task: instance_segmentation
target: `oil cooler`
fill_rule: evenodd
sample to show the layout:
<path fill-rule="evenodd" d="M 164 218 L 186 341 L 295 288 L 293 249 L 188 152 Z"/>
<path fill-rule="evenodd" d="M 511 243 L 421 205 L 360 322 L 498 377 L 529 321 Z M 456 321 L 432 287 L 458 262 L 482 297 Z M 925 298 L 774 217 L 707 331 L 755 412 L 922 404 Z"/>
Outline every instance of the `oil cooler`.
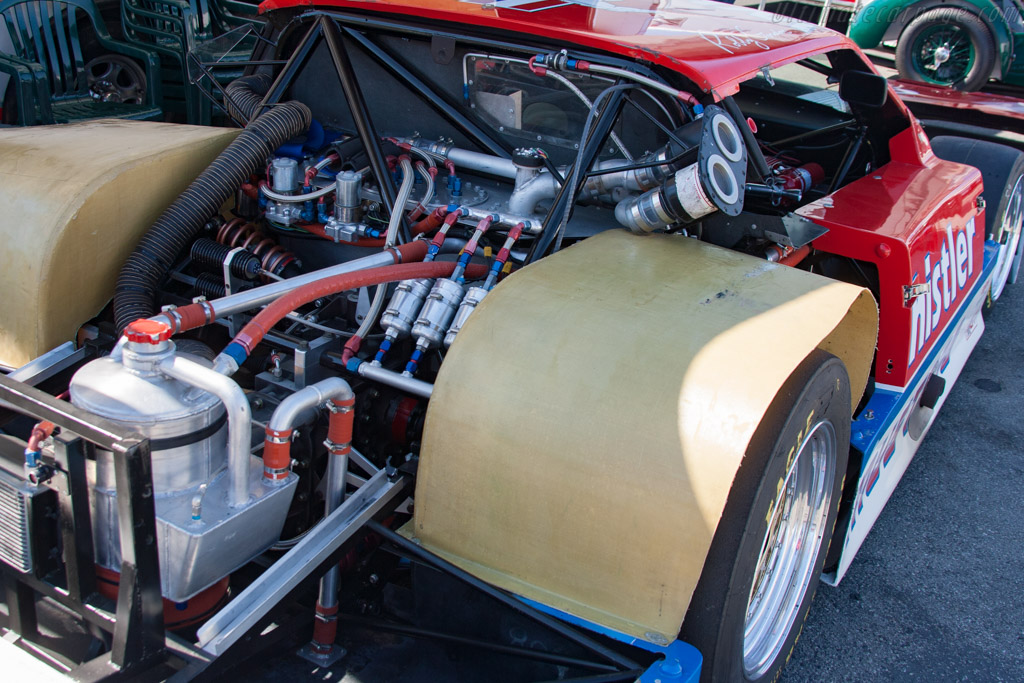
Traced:
<path fill-rule="evenodd" d="M 45 574 L 53 564 L 56 554 L 56 493 L 51 489 L 35 486 L 5 471 L 0 468 L 0 560 L 22 573 L 40 575 Z"/>

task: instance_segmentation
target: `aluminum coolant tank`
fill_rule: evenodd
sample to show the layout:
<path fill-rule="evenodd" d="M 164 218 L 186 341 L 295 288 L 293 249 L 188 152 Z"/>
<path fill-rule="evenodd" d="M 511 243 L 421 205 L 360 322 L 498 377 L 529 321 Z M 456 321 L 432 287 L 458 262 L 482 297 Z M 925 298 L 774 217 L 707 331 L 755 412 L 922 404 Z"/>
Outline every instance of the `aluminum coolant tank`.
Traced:
<path fill-rule="evenodd" d="M 144 351 L 130 348 L 137 345 L 125 344 L 123 362 L 107 357 L 95 360 L 82 367 L 73 377 L 70 386 L 71 401 L 75 406 L 129 428 L 150 439 L 153 483 L 156 499 L 188 492 L 211 480 L 226 465 L 226 424 L 224 406 L 216 396 L 167 377 L 156 369 L 157 363 L 174 354 L 174 343 L 168 341 Z M 97 449 L 95 470 L 91 472 L 94 538 L 97 564 L 110 569 L 120 570 L 120 558 L 113 453 Z"/>
<path fill-rule="evenodd" d="M 229 456 L 228 433 L 235 427 L 249 434 L 251 423 L 235 410 L 227 423 L 222 401 L 209 392 L 176 380 L 161 371 L 161 361 L 174 360 L 174 342 L 156 339 L 145 342 L 129 341 L 123 345 L 122 359 L 106 358 L 92 361 L 77 372 L 71 382 L 71 399 L 75 405 L 131 429 L 150 439 L 162 596 L 174 602 L 186 601 L 254 558 L 278 541 L 298 479 L 292 472 L 280 483 L 268 484 L 263 480 L 261 460 L 247 452 L 248 466 Z M 96 464 L 88 469 L 96 561 L 99 565 L 116 571 L 121 567 L 114 454 L 97 450 Z M 248 497 L 239 504 L 230 493 L 240 477 L 247 482 Z M 230 420 L 244 420 L 236 426 Z"/>

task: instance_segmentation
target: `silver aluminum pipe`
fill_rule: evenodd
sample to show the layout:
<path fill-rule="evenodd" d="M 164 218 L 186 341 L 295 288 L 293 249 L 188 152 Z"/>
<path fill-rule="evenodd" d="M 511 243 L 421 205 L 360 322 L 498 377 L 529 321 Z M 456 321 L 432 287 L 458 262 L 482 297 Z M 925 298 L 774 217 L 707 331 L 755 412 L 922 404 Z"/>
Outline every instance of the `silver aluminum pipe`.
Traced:
<path fill-rule="evenodd" d="M 329 454 L 328 466 L 326 474 L 325 509 L 325 518 L 339 508 L 345 499 L 345 489 L 348 470 L 349 455 L 346 453 L 341 455 Z M 337 562 L 322 576 L 319 587 L 318 604 L 325 608 L 332 608 L 338 605 L 338 587 L 340 572 Z"/>
<path fill-rule="evenodd" d="M 357 369 L 357 373 L 361 376 L 401 390 L 414 395 L 429 399 L 432 395 L 433 385 L 427 382 L 406 376 L 379 366 L 374 366 L 367 362 L 362 362 Z"/>
<path fill-rule="evenodd" d="M 515 188 L 508 201 L 508 209 L 512 214 L 527 215 L 534 215 L 538 204 L 542 201 L 552 199 L 557 195 L 560 185 L 556 179 L 545 170 L 534 173 L 531 178 L 528 174 L 522 174 L 517 180 Z"/>
<path fill-rule="evenodd" d="M 283 400 L 274 412 L 268 424 L 269 429 L 282 432 L 291 430 L 302 414 L 332 399 L 354 400 L 354 394 L 349 384 L 341 378 L 331 377 L 306 387 Z M 348 453 L 341 455 L 329 455 L 326 477 L 325 504 L 325 519 L 344 502 L 346 477 L 348 468 Z M 332 608 L 337 605 L 339 570 L 336 564 L 322 576 L 320 584 L 318 603 L 321 607 Z"/>
<path fill-rule="evenodd" d="M 303 413 L 331 399 L 349 399 L 354 397 L 351 387 L 345 380 L 337 377 L 331 377 L 306 387 L 292 394 L 283 400 L 275 410 L 268 423 L 268 428 L 280 432 L 291 430 Z"/>
<path fill-rule="evenodd" d="M 440 142 L 433 142 L 417 138 L 404 137 L 397 138 L 399 142 L 406 143 L 451 161 L 459 168 L 463 168 L 513 180 L 515 179 L 517 169 L 512 160 L 488 154 L 471 151 Z"/>
<path fill-rule="evenodd" d="M 396 262 L 393 252 L 385 250 L 371 255 L 302 275 L 297 276 L 230 295 L 209 302 L 219 318 L 241 313 L 271 302 L 284 295 L 302 286 L 333 276 L 392 264 Z"/>
<path fill-rule="evenodd" d="M 164 359 L 159 366 L 161 372 L 188 385 L 204 390 L 218 397 L 225 405 L 228 424 L 228 455 L 229 505 L 236 508 L 244 505 L 249 501 L 250 487 L 251 427 L 251 410 L 244 392 L 235 381 L 212 369 L 177 355 Z"/>
<path fill-rule="evenodd" d="M 333 399 L 349 400 L 354 398 L 354 394 L 349 384 L 341 378 L 331 377 L 306 387 L 283 400 L 274 412 L 268 424 L 268 428 L 277 431 L 290 431 L 302 414 L 321 404 Z M 346 477 L 348 466 L 348 455 L 336 456 L 331 455 L 328 460 L 327 479 L 325 495 L 325 518 L 340 506 L 344 499 Z M 337 603 L 338 567 L 336 565 L 321 578 L 319 604 L 324 607 L 334 607 Z"/>

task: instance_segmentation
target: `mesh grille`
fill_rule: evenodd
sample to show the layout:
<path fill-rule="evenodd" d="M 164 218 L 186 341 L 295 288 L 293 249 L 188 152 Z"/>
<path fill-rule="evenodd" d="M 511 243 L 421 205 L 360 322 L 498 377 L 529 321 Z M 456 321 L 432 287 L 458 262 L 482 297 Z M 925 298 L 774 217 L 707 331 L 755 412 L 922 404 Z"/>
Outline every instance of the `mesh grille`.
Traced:
<path fill-rule="evenodd" d="M 30 538 L 28 526 L 28 501 L 26 496 L 19 490 L 7 482 L 5 478 L 0 478 L 0 560 L 24 572 L 32 571 L 32 561 L 30 549 Z"/>

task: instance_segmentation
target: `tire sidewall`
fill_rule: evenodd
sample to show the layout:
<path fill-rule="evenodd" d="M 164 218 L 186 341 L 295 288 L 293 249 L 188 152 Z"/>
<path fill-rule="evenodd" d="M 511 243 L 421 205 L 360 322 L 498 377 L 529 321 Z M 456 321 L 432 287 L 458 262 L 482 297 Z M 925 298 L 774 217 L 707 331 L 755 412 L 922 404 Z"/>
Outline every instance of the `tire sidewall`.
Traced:
<path fill-rule="evenodd" d="M 837 451 L 829 514 L 825 524 L 826 534 L 814 562 L 815 571 L 797 610 L 794 621 L 775 661 L 757 681 L 774 681 L 782 670 L 799 636 L 819 580 L 838 510 L 848 454 L 850 410 L 849 380 L 843 363 L 831 355 L 816 350 L 801 366 L 777 397 L 754 437 L 733 486 L 681 635 L 700 649 L 705 658 L 701 681 L 749 681 L 743 666 L 743 637 L 748 599 L 771 508 L 787 472 L 791 453 L 794 458 L 808 432 L 808 419 L 811 427 L 823 419 L 831 421 L 835 430 Z"/>
<path fill-rule="evenodd" d="M 977 167 L 982 174 L 983 186 L 982 196 L 985 200 L 985 239 L 997 237 L 996 233 L 1003 221 L 1011 200 L 1013 190 L 1018 178 L 1024 176 L 1024 154 L 1014 148 L 992 142 L 952 136 L 939 136 L 930 141 L 938 158 Z M 1001 253 L 999 258 L 1014 260 L 1024 241 L 1023 235 L 1011 253 L 1011 244 L 1005 245 L 1007 253 Z M 990 292 L 985 305 L 985 310 L 990 309 L 994 302 Z M 1006 284 L 1014 280 L 1012 270 Z"/>

